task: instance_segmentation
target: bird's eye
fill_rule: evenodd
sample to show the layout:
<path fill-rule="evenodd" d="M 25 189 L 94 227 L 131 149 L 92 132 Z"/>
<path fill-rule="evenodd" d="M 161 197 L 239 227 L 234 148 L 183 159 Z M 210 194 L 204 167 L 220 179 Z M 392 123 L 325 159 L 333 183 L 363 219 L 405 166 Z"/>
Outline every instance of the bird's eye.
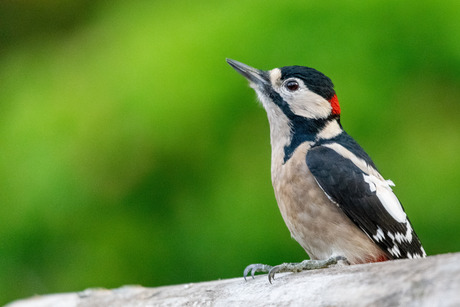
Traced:
<path fill-rule="evenodd" d="M 288 90 L 292 91 L 296 91 L 299 87 L 299 85 L 297 81 L 291 80 L 292 81 L 288 81 L 285 86 Z"/>

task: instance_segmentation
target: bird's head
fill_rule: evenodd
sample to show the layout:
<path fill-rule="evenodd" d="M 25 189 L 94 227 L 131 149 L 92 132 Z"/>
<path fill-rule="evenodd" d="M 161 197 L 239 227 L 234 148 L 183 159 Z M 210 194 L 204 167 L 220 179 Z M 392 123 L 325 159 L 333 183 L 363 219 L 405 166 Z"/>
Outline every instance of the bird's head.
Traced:
<path fill-rule="evenodd" d="M 324 120 L 333 118 L 337 120 L 340 116 L 340 106 L 334 88 L 332 81 L 322 73 L 312 68 L 300 66 L 288 66 L 267 71 L 260 70 L 231 59 L 226 60 L 232 67 L 249 81 L 252 88 L 256 91 L 259 99 L 271 117 L 274 108 L 278 108 L 291 120 L 300 118 L 320 120 Z"/>

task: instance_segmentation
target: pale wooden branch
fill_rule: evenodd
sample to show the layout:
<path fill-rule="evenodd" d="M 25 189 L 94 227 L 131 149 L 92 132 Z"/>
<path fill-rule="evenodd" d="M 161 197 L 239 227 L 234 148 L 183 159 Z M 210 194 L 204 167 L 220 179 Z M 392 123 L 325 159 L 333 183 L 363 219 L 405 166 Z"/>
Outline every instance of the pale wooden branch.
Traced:
<path fill-rule="evenodd" d="M 33 297 L 11 303 L 8 307 L 84 306 L 229 306 L 388 306 L 460 306 L 460 253 L 432 256 L 424 259 L 391 261 L 380 263 L 337 267 L 307 272 L 278 274 L 272 285 L 268 282 L 267 275 L 258 275 L 253 281 L 250 277 L 246 283 L 242 277 L 223 280 L 150 288 L 138 286 L 127 286 L 112 290 L 98 289 L 90 289 L 77 293 L 53 294 Z"/>

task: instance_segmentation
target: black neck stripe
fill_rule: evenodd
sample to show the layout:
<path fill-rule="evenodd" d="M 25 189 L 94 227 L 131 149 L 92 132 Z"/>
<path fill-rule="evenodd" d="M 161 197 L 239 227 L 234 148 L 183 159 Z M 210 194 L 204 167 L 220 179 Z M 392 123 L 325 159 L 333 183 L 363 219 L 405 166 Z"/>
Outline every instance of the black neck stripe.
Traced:
<path fill-rule="evenodd" d="M 328 118 L 314 119 L 306 118 L 295 114 L 291 109 L 287 102 L 283 100 L 279 94 L 271 88 L 267 86 L 265 89 L 272 101 L 276 104 L 289 120 L 290 128 L 290 143 L 284 147 L 284 164 L 288 161 L 298 146 L 307 141 L 315 141 L 317 135 L 326 125 L 330 121 L 339 119 L 339 115 L 331 114 Z"/>
<path fill-rule="evenodd" d="M 331 115 L 327 118 L 323 119 L 313 119 L 297 116 L 292 120 L 290 121 L 291 127 L 290 139 L 290 143 L 284 147 L 284 163 L 286 163 L 292 156 L 294 152 L 302 143 L 307 142 L 314 142 L 319 132 L 330 122 L 337 119 L 337 115 Z"/>

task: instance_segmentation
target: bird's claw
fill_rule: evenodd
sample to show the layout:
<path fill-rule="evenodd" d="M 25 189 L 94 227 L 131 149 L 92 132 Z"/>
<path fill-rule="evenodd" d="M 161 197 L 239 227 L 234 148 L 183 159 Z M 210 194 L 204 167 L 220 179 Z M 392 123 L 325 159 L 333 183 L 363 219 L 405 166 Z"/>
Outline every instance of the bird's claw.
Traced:
<path fill-rule="evenodd" d="M 283 265 L 276 265 L 278 266 L 274 266 L 270 271 L 269 270 L 268 277 L 270 284 L 272 284 L 272 280 L 276 279 L 275 278 L 275 274 L 280 272 L 281 270 L 281 266 Z"/>
<path fill-rule="evenodd" d="M 251 272 L 251 275 L 254 280 L 255 276 L 254 276 L 256 272 L 269 272 L 272 268 L 273 267 L 268 265 L 262 264 L 251 264 L 246 267 L 244 271 L 244 277 L 245 281 L 247 281 L 246 277 L 247 277 L 249 272 Z"/>

